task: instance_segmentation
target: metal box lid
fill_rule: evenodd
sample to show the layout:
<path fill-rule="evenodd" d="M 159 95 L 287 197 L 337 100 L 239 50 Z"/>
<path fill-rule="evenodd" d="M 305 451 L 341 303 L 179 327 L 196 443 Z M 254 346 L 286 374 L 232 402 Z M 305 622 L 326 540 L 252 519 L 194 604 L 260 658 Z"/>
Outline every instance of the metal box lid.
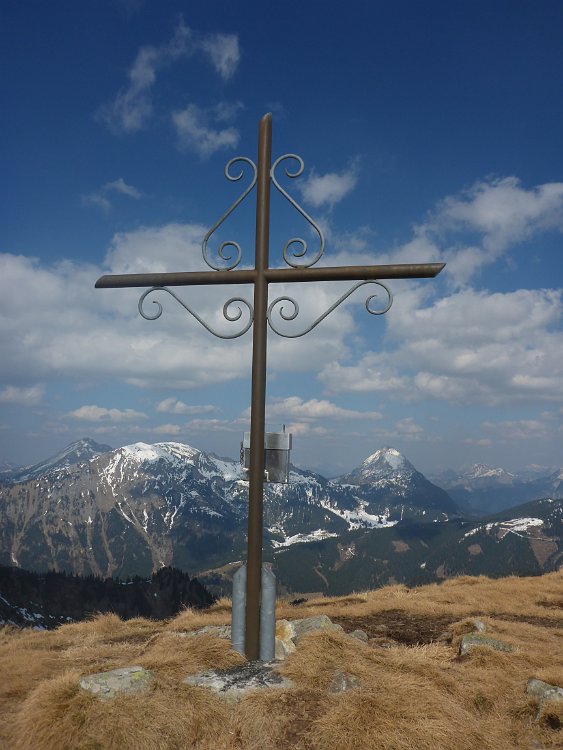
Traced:
<path fill-rule="evenodd" d="M 276 433 L 266 432 L 265 437 L 264 446 L 266 450 L 282 450 L 289 451 L 292 447 L 292 435 L 286 432 Z M 243 448 L 248 449 L 250 448 L 250 432 L 245 432 L 243 439 Z"/>

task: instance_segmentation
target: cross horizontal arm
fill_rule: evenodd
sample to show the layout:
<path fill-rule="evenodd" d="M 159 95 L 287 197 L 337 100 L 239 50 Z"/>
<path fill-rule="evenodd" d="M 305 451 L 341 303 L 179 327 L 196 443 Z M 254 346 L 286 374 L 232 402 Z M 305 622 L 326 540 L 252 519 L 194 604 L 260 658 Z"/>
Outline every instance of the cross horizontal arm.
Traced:
<path fill-rule="evenodd" d="M 432 278 L 438 275 L 445 265 L 444 263 L 427 263 L 425 264 L 399 264 L 364 266 L 351 266 L 333 267 L 264 269 L 264 275 L 267 283 L 362 280 L 369 279 L 387 279 Z M 180 272 L 140 274 L 106 275 L 98 279 L 95 288 L 109 288 L 213 285 L 222 284 L 248 284 L 255 283 L 257 276 L 257 270 L 248 270 L 199 272 Z"/>
<path fill-rule="evenodd" d="M 224 271 L 180 272 L 136 274 L 108 275 L 102 276 L 96 281 L 95 288 L 155 287 L 170 286 L 190 286 L 224 284 L 243 284 L 254 283 L 256 278 L 256 270 Z"/>
<path fill-rule="evenodd" d="M 399 264 L 364 266 L 323 267 L 298 269 L 292 268 L 270 269 L 265 271 L 266 279 L 271 283 L 296 282 L 365 280 L 370 279 L 396 279 L 419 278 L 434 278 L 444 267 L 446 263 L 430 263 L 426 264 Z"/>

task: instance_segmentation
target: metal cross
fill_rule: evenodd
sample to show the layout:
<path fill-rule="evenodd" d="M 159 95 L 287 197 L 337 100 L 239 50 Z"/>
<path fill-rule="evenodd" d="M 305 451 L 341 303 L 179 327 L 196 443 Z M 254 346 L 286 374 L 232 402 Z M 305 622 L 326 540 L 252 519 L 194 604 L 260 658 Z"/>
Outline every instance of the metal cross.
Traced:
<path fill-rule="evenodd" d="M 222 338 L 237 338 L 253 326 L 252 382 L 247 571 L 245 651 L 249 660 L 259 659 L 261 566 L 262 562 L 265 411 L 267 334 L 268 324 L 278 335 L 293 338 L 307 334 L 358 288 L 366 284 L 375 284 L 384 289 L 389 300 L 383 309 L 375 310 L 369 306 L 375 295 L 370 296 L 366 302 L 366 310 L 372 314 L 384 314 L 392 304 L 391 293 L 380 279 L 433 278 L 444 268 L 444 263 L 377 265 L 312 268 L 324 252 L 324 239 L 320 228 L 280 185 L 275 176 L 276 167 L 286 159 L 293 159 L 300 166 L 294 171 L 285 168 L 286 175 L 292 178 L 300 175 L 304 168 L 303 160 L 295 154 L 285 154 L 271 164 L 272 114 L 267 114 L 260 120 L 257 165 L 245 156 L 232 159 L 225 168 L 225 176 L 232 181 L 240 180 L 243 173 L 232 175 L 230 171 L 233 164 L 243 161 L 253 169 L 254 177 L 250 185 L 206 235 L 202 246 L 204 260 L 213 271 L 112 275 L 103 276 L 95 283 L 97 288 L 151 287 L 139 299 L 139 311 L 143 317 L 152 320 L 162 315 L 162 306 L 156 301 L 157 313 L 150 315 L 143 310 L 144 299 L 154 291 L 167 291 L 210 332 Z M 273 320 L 273 308 L 285 301 L 293 306 L 289 314 L 280 307 L 278 312 L 284 321 L 295 320 L 299 311 L 298 303 L 290 297 L 279 297 L 268 304 L 268 286 L 274 282 L 356 281 L 352 288 L 306 329 L 297 333 L 285 333 L 278 329 Z M 227 321 L 237 321 L 243 316 L 240 306 L 234 314 L 228 310 L 232 303 L 241 302 L 248 310 L 251 318 L 243 330 L 231 335 L 221 334 L 209 326 L 175 294 L 168 287 L 220 284 L 253 284 L 253 305 L 239 297 L 228 299 L 223 308 L 223 314 Z M 291 238 L 282 249 L 287 268 L 269 268 L 270 190 L 271 182 L 314 228 L 321 242 L 314 258 L 307 258 L 308 243 L 300 237 Z M 257 184 L 255 255 L 254 270 L 234 270 L 241 260 L 241 247 L 234 241 L 222 242 L 218 253 L 222 263 L 216 266 L 207 256 L 207 243 L 211 235 L 251 191 Z M 235 250 L 235 257 L 226 252 L 227 247 Z"/>

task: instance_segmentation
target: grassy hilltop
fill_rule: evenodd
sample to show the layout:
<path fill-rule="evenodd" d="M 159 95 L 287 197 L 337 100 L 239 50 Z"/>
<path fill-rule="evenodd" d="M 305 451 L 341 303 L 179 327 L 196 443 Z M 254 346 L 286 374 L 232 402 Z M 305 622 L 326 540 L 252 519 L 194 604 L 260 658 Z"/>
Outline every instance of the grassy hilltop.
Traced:
<path fill-rule="evenodd" d="M 538 577 L 497 579 L 462 577 L 418 588 L 394 586 L 338 598 L 320 598 L 295 606 L 280 601 L 276 617 L 290 619 L 325 613 L 348 631 L 362 627 L 371 638 L 367 644 L 335 631 L 311 633 L 279 669 L 294 682 L 294 688 L 258 692 L 231 706 L 206 690 L 182 684 L 184 676 L 207 668 L 224 668 L 242 663 L 245 659 L 231 650 L 228 642 L 207 634 L 181 638 L 181 634 L 209 624 L 227 624 L 230 620 L 230 601 L 222 600 L 205 612 L 186 610 L 169 621 L 123 620 L 112 614 L 46 632 L 17 630 L 9 626 L 0 630 L 0 746 L 14 750 L 194 750 L 280 750 L 495 750 L 563 747 L 563 704 L 546 703 L 537 715 L 537 704 L 525 695 L 527 679 L 536 678 L 563 686 L 563 574 L 559 572 Z M 77 687 L 81 675 L 139 664 L 154 671 L 155 679 L 149 692 L 103 702 Z M 510 654 L 479 647 L 464 658 L 458 656 L 458 643 L 476 616 L 486 624 L 488 635 L 514 645 Z M 336 695 L 327 691 L 336 669 L 358 677 L 360 687 Z"/>

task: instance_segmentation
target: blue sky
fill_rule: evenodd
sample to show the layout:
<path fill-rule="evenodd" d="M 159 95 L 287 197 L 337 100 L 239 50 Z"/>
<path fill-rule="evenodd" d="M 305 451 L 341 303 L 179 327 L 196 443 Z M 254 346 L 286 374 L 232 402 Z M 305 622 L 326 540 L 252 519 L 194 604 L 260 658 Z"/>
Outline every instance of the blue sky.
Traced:
<path fill-rule="evenodd" d="M 31 2 L 24 0 L 0 8 L 0 42 L 2 95 L 0 265 L 0 460 L 21 464 L 37 461 L 84 434 L 115 446 L 137 441 L 175 440 L 234 457 L 248 421 L 251 333 L 228 343 L 212 337 L 171 298 L 162 300 L 165 312 L 156 322 L 143 320 L 136 309 L 141 290 L 94 290 L 94 281 L 103 273 L 206 269 L 200 252 L 202 237 L 248 184 L 248 170 L 237 184 L 224 178 L 224 164 L 239 154 L 255 160 L 258 121 L 265 112 L 273 112 L 273 156 L 297 152 L 305 161 L 304 174 L 293 180 L 279 176 L 284 187 L 324 229 L 326 265 L 446 261 L 446 269 L 435 281 L 390 281 L 395 303 L 384 317 L 369 316 L 360 290 L 304 339 L 269 338 L 268 430 L 287 424 L 294 433 L 294 462 L 334 475 L 349 470 L 381 445 L 395 445 L 425 473 L 482 462 L 509 468 L 561 466 L 563 399 L 562 267 L 563 197 L 563 5 L 556 1 L 298 2 L 153 2 L 138 0 Z M 295 235 L 316 242 L 303 219 L 273 191 L 270 263 L 279 266 L 284 242 Z M 313 287 L 271 289 L 271 295 L 292 294 L 300 303 L 303 328 L 345 291 L 346 284 L 320 284 Z M 227 332 L 221 306 L 234 291 L 251 300 L 251 289 L 175 290 L 202 317 Z M 243 266 L 253 264 L 254 194 L 221 227 L 219 241 L 235 239 L 243 248 Z"/>

